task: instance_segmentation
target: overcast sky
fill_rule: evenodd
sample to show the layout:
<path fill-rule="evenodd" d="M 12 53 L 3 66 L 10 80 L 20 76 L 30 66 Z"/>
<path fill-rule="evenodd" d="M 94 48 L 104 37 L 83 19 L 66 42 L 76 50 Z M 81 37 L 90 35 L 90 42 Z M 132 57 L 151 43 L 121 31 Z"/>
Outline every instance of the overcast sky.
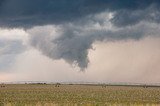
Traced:
<path fill-rule="evenodd" d="M 0 82 L 13 81 L 37 81 L 68 82 L 124 82 L 147 83 L 160 83 L 160 73 L 160 0 L 0 0 Z"/>

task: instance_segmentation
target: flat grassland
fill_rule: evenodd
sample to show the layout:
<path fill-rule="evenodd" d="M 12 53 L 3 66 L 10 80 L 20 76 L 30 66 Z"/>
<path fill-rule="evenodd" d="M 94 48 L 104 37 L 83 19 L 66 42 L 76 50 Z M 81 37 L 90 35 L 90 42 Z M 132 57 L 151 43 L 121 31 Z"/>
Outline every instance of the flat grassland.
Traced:
<path fill-rule="evenodd" d="M 38 105 L 39 106 L 47 104 L 50 106 L 57 104 L 64 104 L 70 106 L 71 104 L 74 105 L 76 104 L 76 106 L 81 105 L 90 105 L 88 106 L 97 105 L 104 105 L 108 106 L 109 105 L 111 106 L 115 104 L 126 104 L 126 106 L 128 106 L 131 104 L 135 105 L 146 104 L 150 106 L 150 105 L 154 105 L 158 106 L 158 103 L 160 103 L 160 88 L 152 87 L 145 88 L 141 87 L 132 87 L 126 86 L 128 87 L 122 86 L 108 86 L 104 87 L 100 85 L 69 85 L 65 84 L 58 87 L 57 87 L 53 84 L 7 84 L 5 85 L 0 85 L 0 106 L 6 105 L 7 106 L 7 104 L 11 105 L 12 104 L 16 106 L 23 106 L 22 104 Z M 125 105 L 120 105 L 123 106 Z"/>

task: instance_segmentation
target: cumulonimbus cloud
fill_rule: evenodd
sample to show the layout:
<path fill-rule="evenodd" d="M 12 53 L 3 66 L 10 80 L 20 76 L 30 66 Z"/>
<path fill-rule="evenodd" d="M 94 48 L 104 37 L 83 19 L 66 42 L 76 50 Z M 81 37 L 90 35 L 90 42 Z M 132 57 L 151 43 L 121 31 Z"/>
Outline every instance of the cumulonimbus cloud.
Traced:
<path fill-rule="evenodd" d="M 116 0 L 113 1 L 109 0 L 81 0 L 77 1 L 73 0 L 34 0 L 1 0 L 0 3 L 0 26 L 7 27 L 30 27 L 49 24 L 62 24 L 64 23 L 76 21 L 88 15 L 90 15 L 98 13 L 105 11 L 116 12 L 116 14 L 113 19 L 113 23 L 115 23 L 115 25 L 120 25 L 120 24 L 124 25 L 128 25 L 134 23 L 135 23 L 141 20 L 145 20 L 148 18 L 154 21 L 158 21 L 160 17 L 156 17 L 159 15 L 159 4 L 160 4 L 159 0 L 140 0 L 142 1 L 136 0 L 122 0 L 124 1 Z M 151 7 L 152 5 L 152 11 L 149 10 L 143 11 L 147 8 Z"/>
<path fill-rule="evenodd" d="M 44 54 L 53 59 L 63 59 L 70 64 L 75 64 L 83 70 L 87 67 L 89 62 L 88 55 L 88 50 L 92 48 L 92 44 L 96 41 L 111 41 L 120 40 L 135 39 L 137 40 L 145 36 L 158 36 L 159 30 L 160 12 L 159 7 L 160 3 L 159 0 L 131 0 L 122 0 L 124 1 L 117 0 L 113 1 L 109 0 L 82 0 L 78 1 L 72 0 L 26 0 L 4 0 L 0 2 L 0 26 L 13 28 L 14 27 L 19 27 L 26 28 L 28 33 L 31 35 L 30 40 L 31 45 L 36 48 L 40 50 Z M 36 26 L 43 26 L 45 25 L 53 25 L 57 28 L 50 29 L 48 33 L 41 29 L 45 27 L 37 27 L 43 31 L 38 32 L 32 30 Z M 54 32 L 50 31 L 55 29 L 59 29 Z M 45 30 L 48 31 L 48 29 Z"/>
<path fill-rule="evenodd" d="M 68 25 L 68 24 L 59 28 L 54 28 L 56 27 L 50 28 L 46 36 L 42 35 L 44 34 L 42 29 L 46 29 L 44 28 L 46 27 L 39 27 L 35 28 L 38 32 L 34 30 L 30 31 L 29 29 L 28 31 L 31 35 L 31 37 L 30 42 L 32 46 L 40 50 L 44 54 L 53 59 L 63 59 L 70 64 L 75 64 L 81 68 L 83 70 L 88 67 L 89 60 L 88 57 L 88 53 L 89 49 L 92 49 L 92 44 L 96 41 L 107 41 L 126 40 L 131 39 L 138 40 L 144 37 L 151 36 L 156 37 L 160 36 L 158 34 L 160 29 L 159 24 L 149 23 L 140 23 L 134 26 L 114 29 L 115 28 L 111 29 L 104 28 L 104 26 L 99 26 L 98 28 L 94 27 L 91 28 L 86 30 L 86 28 L 84 28 L 88 26 L 88 22 L 83 25 L 77 26 L 77 24 Z M 57 29 L 54 34 L 52 31 L 54 30 Z M 49 29 L 47 28 L 46 28 L 47 31 Z"/>

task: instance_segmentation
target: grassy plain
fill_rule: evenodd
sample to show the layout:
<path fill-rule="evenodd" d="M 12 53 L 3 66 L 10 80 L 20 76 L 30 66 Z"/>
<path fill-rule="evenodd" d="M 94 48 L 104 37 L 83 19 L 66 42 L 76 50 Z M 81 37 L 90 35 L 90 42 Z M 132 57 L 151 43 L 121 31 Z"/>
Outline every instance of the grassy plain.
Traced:
<path fill-rule="evenodd" d="M 55 87 L 55 85 L 51 84 L 8 84 L 4 86 L 6 87 L 1 87 L 1 84 L 0 87 L 0 106 L 6 105 L 11 106 L 23 106 L 32 105 L 43 106 L 43 105 L 47 106 L 62 105 L 85 106 L 97 106 L 101 105 L 112 106 L 112 105 L 117 106 L 124 106 L 124 105 L 128 106 L 130 105 L 135 106 L 139 105 L 150 106 L 159 106 L 158 103 L 160 103 L 160 88 L 151 87 L 147 88 L 140 87 L 136 87 L 110 86 L 103 87 L 100 85 L 60 85 L 59 87 Z"/>

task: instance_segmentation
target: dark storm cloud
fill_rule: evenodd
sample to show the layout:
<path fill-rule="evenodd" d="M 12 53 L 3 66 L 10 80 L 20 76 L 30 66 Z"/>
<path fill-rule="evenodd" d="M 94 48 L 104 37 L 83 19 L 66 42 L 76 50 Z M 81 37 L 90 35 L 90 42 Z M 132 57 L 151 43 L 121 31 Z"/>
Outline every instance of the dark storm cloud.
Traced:
<path fill-rule="evenodd" d="M 72 65 L 73 64 L 79 66 L 81 70 L 85 70 L 88 66 L 89 60 L 88 55 L 89 49 L 92 49 L 92 44 L 96 41 L 109 41 L 126 40 L 131 39 L 138 40 L 143 37 L 151 35 L 156 37 L 158 32 L 159 34 L 159 29 L 158 25 L 154 25 L 154 24 L 150 26 L 149 23 L 144 23 L 134 26 L 122 28 L 116 30 L 109 30 L 101 28 L 100 30 L 98 29 L 90 29 L 86 30 L 86 26 L 88 26 L 88 23 L 84 23 L 84 25 L 81 24 L 79 27 L 77 24 L 72 24 L 74 25 L 69 24 L 65 25 L 55 33 L 50 32 L 46 34 L 48 35 L 43 36 L 44 28 L 36 28 L 41 32 L 34 33 L 30 32 L 31 36 L 32 34 L 30 41 L 32 46 L 40 50 L 45 55 L 53 59 L 60 60 L 58 59 L 63 59 L 68 63 Z M 57 34 L 59 34 L 58 37 L 53 37 Z M 55 29 L 51 29 L 49 30 L 53 30 Z"/>
<path fill-rule="evenodd" d="M 113 24 L 120 27 L 123 26 L 134 25 L 142 21 L 152 22 L 159 23 L 160 21 L 160 10 L 159 6 L 160 6 L 159 4 L 153 4 L 148 7 L 149 8 L 134 10 L 117 10 L 117 12 L 115 14 L 114 18 L 111 20 Z"/>
<path fill-rule="evenodd" d="M 28 27 L 37 25 L 56 24 L 62 23 L 68 21 L 72 21 L 78 18 L 80 18 L 84 16 L 89 14 L 94 13 L 101 11 L 105 9 L 102 3 L 99 3 L 100 7 L 93 3 L 89 0 L 78 0 L 80 1 L 74 0 L 31 0 L 5 0 L 5 1 L 1 3 L 0 20 L 0 22 L 2 26 L 17 27 Z"/>
<path fill-rule="evenodd" d="M 105 11 L 115 11 L 116 13 L 115 17 L 114 17 L 112 22 L 120 26 L 120 24 L 124 25 L 128 25 L 139 21 L 145 19 L 142 12 L 142 14 L 135 15 L 133 14 L 137 11 L 145 9 L 154 4 L 158 5 L 155 9 L 155 10 L 159 12 L 159 8 L 158 11 L 157 9 L 159 5 L 159 0 L 1 0 L 0 3 L 0 26 L 9 27 L 31 27 L 37 25 L 55 24 L 59 24 L 65 22 L 71 22 L 84 17 L 91 14 L 94 14 Z M 155 19 L 151 17 L 151 19 L 156 20 L 158 19 Z"/>
<path fill-rule="evenodd" d="M 31 29 L 36 26 L 49 25 L 54 25 L 60 27 L 60 30 L 57 31 L 58 37 L 54 38 L 55 35 L 48 33 L 43 33 L 46 31 L 39 33 L 31 33 L 30 43 L 34 47 L 40 50 L 44 54 L 53 59 L 63 59 L 70 64 L 75 64 L 83 70 L 87 67 L 89 62 L 88 55 L 88 49 L 92 48 L 92 44 L 96 41 L 102 41 L 106 40 L 113 41 L 118 40 L 135 39 L 139 39 L 147 35 L 157 35 L 153 33 L 160 29 L 155 25 L 151 26 L 147 23 L 154 23 L 158 24 L 160 20 L 160 9 L 159 11 L 160 1 L 158 0 L 4 0 L 0 2 L 0 27 L 18 27 L 29 28 Z M 110 19 L 106 16 L 101 16 L 101 13 L 107 14 L 112 13 L 114 14 Z M 113 25 L 113 29 L 105 28 L 109 26 L 109 23 Z M 98 25 L 99 29 L 93 27 Z M 96 18 L 97 15 L 100 19 Z"/>

